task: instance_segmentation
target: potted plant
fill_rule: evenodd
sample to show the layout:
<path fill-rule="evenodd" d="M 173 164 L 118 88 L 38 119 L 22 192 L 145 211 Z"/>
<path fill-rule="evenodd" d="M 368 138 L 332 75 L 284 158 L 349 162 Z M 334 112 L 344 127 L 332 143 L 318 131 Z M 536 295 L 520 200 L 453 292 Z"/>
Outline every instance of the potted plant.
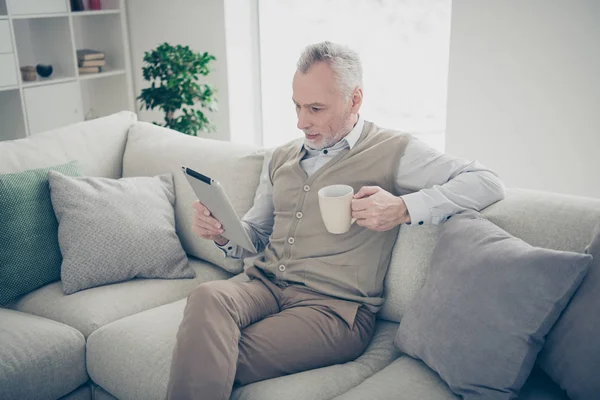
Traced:
<path fill-rule="evenodd" d="M 163 43 L 155 49 L 149 52 L 145 52 L 143 68 L 143 79 L 151 83 L 150 87 L 143 89 L 137 98 L 142 103 L 140 109 L 151 110 L 157 108 L 165 113 L 164 125 L 153 122 L 157 125 L 164 126 L 189 135 L 197 136 L 198 132 L 210 132 L 216 130 L 205 113 L 217 111 L 218 103 L 215 95 L 216 91 L 209 83 L 199 83 L 199 77 L 209 75 L 211 62 L 217 58 L 206 52 L 202 53 L 194 52 L 187 46 L 176 45 L 172 46 L 167 43 Z"/>

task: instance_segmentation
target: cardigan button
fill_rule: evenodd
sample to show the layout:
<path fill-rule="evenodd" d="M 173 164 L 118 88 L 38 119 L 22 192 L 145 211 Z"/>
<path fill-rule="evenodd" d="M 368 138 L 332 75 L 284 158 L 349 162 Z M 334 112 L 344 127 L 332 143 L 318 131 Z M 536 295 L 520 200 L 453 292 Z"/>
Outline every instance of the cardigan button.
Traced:
<path fill-rule="evenodd" d="M 304 185 L 303 189 L 305 192 L 309 192 L 310 190 L 310 186 L 308 185 Z"/>
<path fill-rule="evenodd" d="M 282 264 L 281 266 L 280 264 L 278 268 L 280 272 L 284 272 L 286 268 L 285 265 Z"/>

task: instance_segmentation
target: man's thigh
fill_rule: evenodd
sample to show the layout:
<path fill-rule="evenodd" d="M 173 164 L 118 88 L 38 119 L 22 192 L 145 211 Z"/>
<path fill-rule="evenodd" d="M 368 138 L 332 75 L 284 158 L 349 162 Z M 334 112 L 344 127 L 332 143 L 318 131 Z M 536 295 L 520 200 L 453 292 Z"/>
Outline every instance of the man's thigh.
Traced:
<path fill-rule="evenodd" d="M 362 307 L 358 311 L 353 328 L 349 326 L 343 319 L 326 307 L 322 306 L 297 306 L 274 314 L 244 329 L 239 342 L 239 356 L 235 381 L 235 385 L 243 385 L 253 382 L 335 364 L 347 362 L 357 358 L 364 350 L 371 339 L 375 322 L 375 316 Z"/>

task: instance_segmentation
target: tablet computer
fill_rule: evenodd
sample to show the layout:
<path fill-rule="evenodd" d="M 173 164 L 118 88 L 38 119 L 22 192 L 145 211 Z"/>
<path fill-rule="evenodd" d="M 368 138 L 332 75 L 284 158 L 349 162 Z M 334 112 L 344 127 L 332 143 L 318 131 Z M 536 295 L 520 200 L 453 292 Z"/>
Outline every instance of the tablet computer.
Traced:
<path fill-rule="evenodd" d="M 254 253 L 257 252 L 255 247 L 247 232 L 219 182 L 188 167 L 182 166 L 182 170 L 188 182 L 194 191 L 199 201 L 209 209 L 213 217 L 219 221 L 222 225 L 223 231 L 222 236 L 228 239 L 232 242 Z"/>

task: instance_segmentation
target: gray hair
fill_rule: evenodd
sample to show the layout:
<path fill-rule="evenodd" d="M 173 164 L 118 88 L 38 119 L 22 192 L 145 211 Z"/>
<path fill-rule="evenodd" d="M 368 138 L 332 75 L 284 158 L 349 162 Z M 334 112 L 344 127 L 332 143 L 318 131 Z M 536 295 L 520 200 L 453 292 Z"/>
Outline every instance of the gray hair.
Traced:
<path fill-rule="evenodd" d="M 297 67 L 298 71 L 305 73 L 315 64 L 321 62 L 326 62 L 332 69 L 338 80 L 338 83 L 343 94 L 348 99 L 357 87 L 362 88 L 362 67 L 360 58 L 357 52 L 345 46 L 327 41 L 307 46 L 298 60 Z"/>

